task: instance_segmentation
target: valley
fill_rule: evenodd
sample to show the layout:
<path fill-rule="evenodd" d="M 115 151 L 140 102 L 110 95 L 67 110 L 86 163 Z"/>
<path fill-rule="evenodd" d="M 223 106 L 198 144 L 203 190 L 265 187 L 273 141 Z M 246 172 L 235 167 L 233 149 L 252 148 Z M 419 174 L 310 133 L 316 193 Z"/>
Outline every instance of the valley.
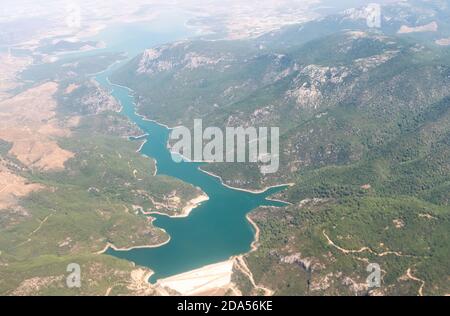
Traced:
<path fill-rule="evenodd" d="M 444 295 L 450 294 L 450 236 L 450 53 L 448 49 L 450 2 L 443 0 L 433 2 L 413 0 L 383 3 L 380 28 L 369 27 L 364 7 L 333 6 L 330 1 L 306 1 L 303 6 L 286 1 L 241 6 L 233 0 L 228 7 L 207 1 L 189 2 L 171 10 L 169 5 L 137 0 L 136 6 L 118 0 L 123 6 L 123 11 L 93 4 L 84 6 L 79 26 L 66 25 L 63 11 L 54 11 L 52 22 L 30 19 L 31 29 L 18 20 L 0 14 L 0 204 L 0 295 L 152 295 L 351 296 Z M 173 162 L 168 146 L 170 129 L 181 125 L 192 129 L 195 119 L 202 119 L 205 127 L 280 127 L 279 168 L 276 173 L 261 173 L 261 163 L 201 162 Z M 66 286 L 67 267 L 71 262 L 81 265 L 82 287 L 73 289 Z M 380 265 L 381 286 L 373 288 L 367 282 L 369 264 Z"/>

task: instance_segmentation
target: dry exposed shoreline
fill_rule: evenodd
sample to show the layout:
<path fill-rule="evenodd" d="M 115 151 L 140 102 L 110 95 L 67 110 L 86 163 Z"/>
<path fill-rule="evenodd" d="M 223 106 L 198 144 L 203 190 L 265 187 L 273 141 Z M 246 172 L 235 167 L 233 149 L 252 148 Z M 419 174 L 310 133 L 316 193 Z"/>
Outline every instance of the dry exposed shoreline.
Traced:
<path fill-rule="evenodd" d="M 141 213 L 145 215 L 150 215 L 155 214 L 167 216 L 173 218 L 181 218 L 188 217 L 193 210 L 205 201 L 209 200 L 209 198 L 206 194 L 202 194 L 197 197 L 189 201 L 182 211 L 182 214 L 176 215 L 169 215 L 164 213 L 158 212 L 146 212 L 142 210 Z M 111 243 L 107 243 L 105 247 L 101 250 L 95 253 L 98 254 L 103 254 L 110 248 L 116 251 L 127 251 L 135 249 L 154 248 L 160 247 L 169 243 L 171 239 L 171 237 L 163 228 L 158 228 L 168 235 L 168 239 L 165 241 L 158 244 L 150 245 L 132 246 L 130 247 L 120 248 Z"/>
<path fill-rule="evenodd" d="M 192 296 L 199 295 L 224 295 L 231 287 L 231 280 L 234 264 L 234 260 L 229 260 L 204 266 L 200 268 L 158 280 L 155 287 L 168 288 L 182 295 Z"/>
<path fill-rule="evenodd" d="M 252 274 L 244 259 L 244 254 L 235 256 L 231 256 L 228 260 L 212 264 L 209 264 L 199 268 L 159 280 L 155 285 L 155 289 L 160 291 L 164 295 L 169 295 L 161 289 L 170 289 L 181 295 L 188 296 L 215 295 L 213 296 L 224 295 L 230 291 L 239 296 L 243 295 L 232 281 L 232 277 L 234 269 L 238 269 L 248 277 L 255 289 L 263 290 L 265 296 L 270 296 L 274 294 L 272 290 L 256 284 Z M 248 254 L 257 250 L 260 236 L 260 229 L 247 213 L 246 218 L 255 229 L 255 239 L 251 245 L 251 249 Z"/>
<path fill-rule="evenodd" d="M 183 208 L 181 214 L 173 215 L 168 215 L 168 214 L 156 211 L 151 211 L 147 212 L 145 211 L 141 211 L 142 214 L 147 215 L 159 215 L 166 216 L 172 218 L 183 218 L 188 217 L 193 210 L 198 207 L 202 203 L 209 200 L 209 196 L 206 195 L 206 194 L 202 194 L 197 197 L 189 201 L 188 201 L 187 205 Z"/>
<path fill-rule="evenodd" d="M 249 253 L 256 251 L 258 247 L 258 244 L 260 236 L 260 229 L 255 222 L 251 219 L 250 214 L 248 214 L 247 213 L 246 218 L 253 227 L 254 227 L 255 231 L 255 235 L 254 240 L 251 244 L 251 249 Z"/>
<path fill-rule="evenodd" d="M 113 244 L 108 242 L 105 247 L 101 250 L 95 253 L 96 254 L 103 254 L 110 248 L 116 251 L 127 251 L 135 249 L 155 248 L 160 247 L 164 245 L 169 243 L 171 239 L 170 235 L 167 236 L 169 236 L 167 240 L 158 244 L 150 245 L 148 245 L 134 246 L 126 248 L 121 248 L 117 247 Z"/>
<path fill-rule="evenodd" d="M 247 189 L 236 187 L 234 187 L 225 183 L 222 177 L 209 171 L 207 171 L 199 167 L 198 169 L 202 172 L 206 173 L 207 174 L 220 180 L 221 184 L 226 187 L 234 190 L 246 192 L 256 194 L 260 194 L 265 192 L 269 190 L 269 189 L 287 186 L 291 187 L 295 185 L 295 183 L 288 183 L 269 186 L 259 190 L 251 189 Z M 281 201 L 281 202 L 288 203 L 288 202 Z M 271 200 L 274 201 L 278 201 L 276 200 Z"/>

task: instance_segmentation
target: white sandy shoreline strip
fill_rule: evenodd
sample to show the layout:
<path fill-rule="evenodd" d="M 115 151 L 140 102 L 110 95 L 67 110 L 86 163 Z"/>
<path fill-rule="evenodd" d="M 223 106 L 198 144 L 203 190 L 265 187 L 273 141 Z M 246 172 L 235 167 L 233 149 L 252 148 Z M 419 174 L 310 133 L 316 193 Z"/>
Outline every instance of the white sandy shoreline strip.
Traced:
<path fill-rule="evenodd" d="M 207 174 L 220 180 L 221 184 L 224 186 L 233 190 L 246 192 L 255 194 L 259 194 L 264 193 L 271 189 L 286 186 L 291 187 L 295 185 L 295 183 L 288 183 L 269 186 L 259 190 L 245 189 L 244 188 L 234 187 L 225 183 L 222 177 L 209 171 L 207 171 L 199 167 L 198 169 L 203 172 Z M 289 202 L 284 202 L 287 203 Z"/>
<path fill-rule="evenodd" d="M 101 250 L 95 253 L 96 254 L 103 254 L 110 248 L 116 251 L 127 251 L 135 249 L 145 249 L 156 248 L 160 247 L 169 243 L 171 239 L 171 237 L 172 236 L 168 235 L 168 239 L 165 241 L 158 244 L 150 245 L 133 246 L 131 247 L 125 248 L 121 248 L 117 247 L 113 244 L 108 242 L 105 247 Z"/>
<path fill-rule="evenodd" d="M 251 249 L 249 253 L 256 251 L 258 249 L 258 245 L 260 237 L 260 229 L 257 225 L 251 218 L 249 214 L 248 215 L 247 213 L 246 218 L 251 225 L 252 225 L 255 230 L 254 239 L 252 243 L 251 244 Z"/>
<path fill-rule="evenodd" d="M 189 201 L 182 211 L 182 214 L 176 215 L 169 215 L 164 213 L 158 212 L 146 212 L 141 209 L 141 213 L 145 215 L 149 215 L 156 214 L 170 217 L 171 218 L 183 218 L 188 217 L 193 210 L 199 206 L 204 202 L 209 200 L 209 198 L 206 194 L 202 194 L 197 197 Z M 135 249 L 157 248 L 170 243 L 171 237 L 164 229 L 158 228 L 168 235 L 168 239 L 165 241 L 158 244 L 150 245 L 134 246 L 126 248 L 119 248 L 115 246 L 115 245 L 111 243 L 107 243 L 107 245 L 101 250 L 95 253 L 98 254 L 103 254 L 110 248 L 116 251 L 127 251 Z"/>
<path fill-rule="evenodd" d="M 282 186 L 287 186 L 291 187 L 295 185 L 295 183 L 288 183 L 269 186 L 259 190 L 246 189 L 237 187 L 234 187 L 225 183 L 222 177 L 209 171 L 202 169 L 200 165 L 197 169 L 204 173 L 208 175 L 216 178 L 220 180 L 220 181 L 223 186 L 233 190 L 247 192 L 247 193 L 258 194 L 264 193 L 273 188 L 284 187 Z M 205 161 L 191 160 L 182 155 L 181 156 L 185 162 L 186 161 L 192 163 L 212 163 L 214 162 Z M 270 198 L 266 198 L 266 200 L 276 202 L 284 203 L 288 205 L 292 205 L 292 203 L 285 201 L 277 199 Z M 171 154 L 175 153 L 179 155 L 179 153 L 174 152 L 170 151 L 170 150 L 169 146 L 167 146 Z"/>
<path fill-rule="evenodd" d="M 189 201 L 182 211 L 181 214 L 173 215 L 168 215 L 168 214 L 156 211 L 145 211 L 141 210 L 141 213 L 145 215 L 157 215 L 166 216 L 172 218 L 184 218 L 188 217 L 193 210 L 198 207 L 204 202 L 209 200 L 209 196 L 205 194 L 202 194 L 197 197 Z"/>
<path fill-rule="evenodd" d="M 183 208 L 182 213 L 185 217 L 189 215 L 194 209 L 201 205 L 201 203 L 202 203 L 209 200 L 209 196 L 205 194 L 201 194 L 200 196 L 189 201 L 187 205 Z"/>

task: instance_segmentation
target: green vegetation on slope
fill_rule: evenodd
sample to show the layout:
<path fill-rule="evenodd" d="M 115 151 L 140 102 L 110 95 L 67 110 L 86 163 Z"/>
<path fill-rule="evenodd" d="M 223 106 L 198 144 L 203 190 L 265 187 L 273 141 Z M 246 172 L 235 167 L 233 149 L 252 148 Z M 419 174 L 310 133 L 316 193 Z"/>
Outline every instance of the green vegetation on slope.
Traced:
<path fill-rule="evenodd" d="M 368 29 L 364 19 L 354 19 L 349 12 L 301 25 L 290 26 L 255 39 L 217 42 L 197 41 L 163 47 L 138 57 L 116 73 L 115 80 L 133 88 L 137 93 L 140 113 L 167 124 L 191 126 L 194 118 L 203 118 L 203 126 L 280 126 L 280 169 L 276 174 L 261 175 L 256 164 L 218 163 L 201 167 L 221 176 L 226 183 L 233 186 L 256 189 L 280 183 L 295 182 L 294 186 L 276 196 L 294 203 L 287 209 L 259 210 L 253 214 L 261 228 L 260 250 L 246 256 L 257 281 L 281 294 L 368 294 L 365 284 L 367 262 L 377 262 L 383 267 L 383 287 L 369 294 L 444 294 L 449 292 L 448 284 L 450 193 L 450 55 L 447 48 L 436 45 L 435 40 L 449 36 L 450 29 L 445 15 L 449 8 L 434 7 L 419 1 L 410 6 L 391 5 L 383 9 L 386 18 L 381 29 Z M 402 25 L 420 26 L 433 21 L 439 24 L 438 32 L 397 34 Z M 324 232 L 340 247 L 347 249 L 371 248 L 372 254 L 369 250 L 346 254 L 327 242 Z M 237 282 L 249 292 L 248 280 L 241 275 L 236 275 Z M 312 271 L 304 267 L 310 258 L 318 264 Z M 387 251 L 400 252 L 406 256 L 393 254 L 376 256 Z M 236 52 L 237 45 L 248 49 Z"/>
<path fill-rule="evenodd" d="M 64 170 L 49 172 L 23 168 L 20 175 L 32 183 L 39 183 L 46 188 L 32 193 L 21 200 L 19 206 L 10 210 L 2 210 L 2 219 L 0 223 L 0 294 L 46 295 L 44 294 L 91 295 L 102 295 L 109 291 L 114 294 L 140 293 L 144 289 L 137 288 L 130 273 L 137 269 L 130 263 L 98 253 L 109 243 L 121 248 L 160 244 L 168 239 L 167 234 L 153 226 L 150 218 L 141 214 L 139 210 L 157 210 L 171 215 L 181 211 L 186 204 L 201 193 L 197 188 L 170 177 L 153 175 L 155 171 L 155 161 L 136 152 L 142 142 L 129 140 L 127 135 L 138 135 L 142 133 L 124 117 L 114 112 L 108 111 L 82 117 L 77 126 L 72 128 L 70 137 L 58 139 L 61 147 L 75 154 L 67 163 Z M 69 289 L 65 284 L 67 263 L 80 263 L 83 275 L 81 289 Z M 12 159 L 8 154 L 9 144 L 2 142 L 0 155 L 6 160 Z M 60 115 L 61 122 L 73 119 Z M 176 196 L 178 204 L 169 203 Z"/>
<path fill-rule="evenodd" d="M 260 209 L 251 215 L 262 231 L 258 250 L 245 257 L 257 282 L 274 290 L 276 295 L 363 295 L 376 293 L 386 295 L 418 295 L 422 283 L 407 277 L 409 268 L 412 276 L 426 282 L 421 293 L 425 295 L 442 295 L 450 292 L 448 278 L 449 264 L 448 231 L 450 216 L 448 209 L 405 196 L 396 198 L 354 197 L 340 199 L 312 200 L 283 209 Z M 381 288 L 367 289 L 366 279 L 370 273 L 365 270 L 370 262 L 380 264 L 382 272 Z"/>

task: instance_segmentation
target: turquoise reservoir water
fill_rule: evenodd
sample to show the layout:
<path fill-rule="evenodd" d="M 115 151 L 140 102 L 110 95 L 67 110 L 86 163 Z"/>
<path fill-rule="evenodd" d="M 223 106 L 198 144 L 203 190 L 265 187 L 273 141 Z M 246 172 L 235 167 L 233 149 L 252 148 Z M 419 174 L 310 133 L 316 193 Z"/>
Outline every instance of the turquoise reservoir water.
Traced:
<path fill-rule="evenodd" d="M 147 141 L 141 150 L 142 154 L 152 157 L 156 160 L 159 174 L 172 176 L 199 187 L 208 195 L 210 199 L 194 210 L 185 218 L 172 218 L 160 215 L 151 215 L 156 218 L 153 224 L 165 230 L 171 237 L 170 242 L 157 248 L 141 248 L 124 251 L 107 250 L 107 254 L 132 261 L 139 265 L 148 267 L 155 272 L 149 281 L 154 282 L 158 279 L 184 272 L 210 264 L 226 260 L 231 256 L 248 252 L 254 237 L 254 229 L 246 218 L 246 214 L 261 205 L 284 206 L 281 202 L 266 200 L 267 197 L 283 189 L 283 187 L 271 188 L 263 193 L 257 194 L 229 188 L 223 185 L 218 179 L 199 170 L 201 163 L 174 163 L 166 146 L 170 130 L 155 122 L 144 119 L 135 113 L 134 97 L 129 89 L 111 84 L 108 79 L 109 75 L 122 64 L 117 64 L 104 72 L 94 77 L 101 85 L 110 90 L 112 94 L 123 106 L 122 114 L 126 115 L 145 132 Z M 103 32 L 105 38 L 100 34 L 98 39 L 113 43 L 111 47 L 134 56 L 144 41 L 147 48 L 175 40 L 190 33 L 184 28 L 181 30 L 176 28 L 169 32 L 160 32 L 158 36 L 154 36 L 154 41 L 145 41 L 139 36 L 129 37 L 127 41 L 114 41 L 110 32 L 120 35 L 124 33 L 117 28 Z M 132 32 L 132 26 L 126 25 L 127 31 Z M 157 28 L 150 34 L 158 34 Z"/>
<path fill-rule="evenodd" d="M 232 189 L 221 184 L 220 180 L 199 170 L 201 163 L 194 163 L 186 162 L 176 163 L 172 160 L 171 155 L 166 146 L 169 134 L 169 129 L 152 121 L 145 120 L 141 117 L 135 114 L 134 103 L 134 98 L 128 89 L 110 84 L 107 79 L 111 70 L 97 76 L 96 80 L 105 87 L 111 89 L 114 97 L 121 102 L 123 108 L 122 113 L 127 116 L 133 121 L 147 134 L 147 141 L 140 152 L 157 160 L 158 173 L 175 177 L 199 187 L 208 195 L 210 199 L 194 210 L 185 218 L 172 218 L 160 215 L 153 215 L 156 219 L 153 223 L 158 227 L 163 228 L 172 237 L 169 243 L 157 248 L 139 248 L 126 251 L 116 251 L 111 248 L 107 250 L 108 254 L 135 262 L 137 264 L 151 268 L 155 273 L 151 278 L 152 282 L 165 277 L 184 272 L 206 265 L 226 260 L 231 256 L 247 252 L 254 238 L 254 229 L 246 218 L 246 214 L 260 205 L 283 206 L 281 202 L 267 200 L 266 198 L 284 187 L 271 188 L 263 193 L 258 194 Z"/>

